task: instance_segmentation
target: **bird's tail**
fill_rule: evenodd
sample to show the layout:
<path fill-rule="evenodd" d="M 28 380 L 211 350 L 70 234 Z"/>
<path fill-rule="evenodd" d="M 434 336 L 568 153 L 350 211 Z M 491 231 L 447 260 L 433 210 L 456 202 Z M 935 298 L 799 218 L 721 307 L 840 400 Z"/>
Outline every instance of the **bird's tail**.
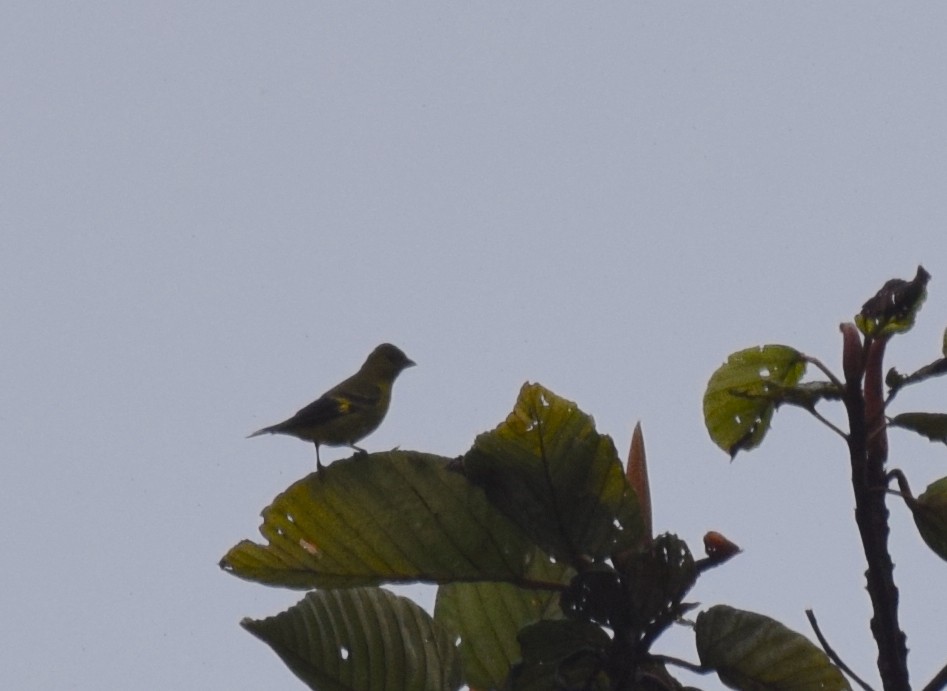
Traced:
<path fill-rule="evenodd" d="M 265 434 L 272 434 L 278 432 L 279 425 L 274 425 L 272 426 L 264 427 L 248 435 L 246 438 L 250 438 L 258 436 Z"/>

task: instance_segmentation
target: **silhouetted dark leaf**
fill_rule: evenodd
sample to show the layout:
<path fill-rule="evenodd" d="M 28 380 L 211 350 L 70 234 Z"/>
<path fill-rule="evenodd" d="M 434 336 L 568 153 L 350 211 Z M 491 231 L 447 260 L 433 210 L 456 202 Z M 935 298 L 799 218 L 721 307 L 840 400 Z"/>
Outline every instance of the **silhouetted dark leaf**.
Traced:
<path fill-rule="evenodd" d="M 493 431 L 479 435 L 465 458 L 466 475 L 484 490 L 491 502 L 541 548 L 559 560 L 570 562 L 584 558 L 603 559 L 615 551 L 640 544 L 642 525 L 635 493 L 628 484 L 612 440 L 596 432 L 592 418 L 579 410 L 575 404 L 559 397 L 537 384 L 526 384 L 522 388 L 513 412 Z"/>
<path fill-rule="evenodd" d="M 620 574 L 606 565 L 602 564 L 576 574 L 569 585 L 568 589 L 561 594 L 561 610 L 570 618 L 590 621 L 612 627 L 626 627 L 630 624 L 633 614 L 631 601 L 627 586 Z"/>
<path fill-rule="evenodd" d="M 916 314 L 927 297 L 926 287 L 931 276 L 922 266 L 918 266 L 915 278 L 910 281 L 899 279 L 891 279 L 871 298 L 865 302 L 859 315 L 855 316 L 855 323 L 865 336 L 877 338 L 905 332 L 913 326 Z"/>
<path fill-rule="evenodd" d="M 913 502 L 908 503 L 921 536 L 930 549 L 943 559 L 947 560 L 947 477 L 940 479 L 929 485 L 925 491 Z"/>
<path fill-rule="evenodd" d="M 632 612 L 632 619 L 637 629 L 653 636 L 657 632 L 674 621 L 689 607 L 681 608 L 682 599 L 693 586 L 697 578 L 697 569 L 691 553 L 686 543 L 673 534 L 665 533 L 657 537 L 647 550 L 640 552 L 629 564 L 629 568 L 624 575 L 627 580 Z"/>
<path fill-rule="evenodd" d="M 916 432 L 935 442 L 941 442 L 947 444 L 947 414 L 935 413 L 911 412 L 897 415 L 888 422 L 891 427 L 898 427 Z"/>
<path fill-rule="evenodd" d="M 947 358 L 941 358 L 928 364 L 909 375 L 903 375 L 899 373 L 897 369 L 892 367 L 888 372 L 885 379 L 886 384 L 892 392 L 896 392 L 904 386 L 917 383 L 933 377 L 947 374 Z"/>
<path fill-rule="evenodd" d="M 605 667 L 611 640 L 602 629 L 588 622 L 566 620 L 562 621 L 544 621 L 525 628 L 519 636 L 522 652 L 522 662 L 515 667 L 511 677 L 511 688 L 515 691 L 548 691 L 558 689 L 581 689 L 591 691 L 607 691 L 612 688 L 605 671 Z"/>

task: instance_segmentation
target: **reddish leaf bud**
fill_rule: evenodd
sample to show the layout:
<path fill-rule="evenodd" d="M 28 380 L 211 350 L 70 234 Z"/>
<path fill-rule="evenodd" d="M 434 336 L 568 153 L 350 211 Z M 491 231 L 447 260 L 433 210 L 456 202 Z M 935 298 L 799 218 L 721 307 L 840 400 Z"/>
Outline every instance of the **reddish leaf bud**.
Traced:
<path fill-rule="evenodd" d="M 860 334 L 856 326 L 852 323 L 844 323 L 839 326 L 843 336 L 843 369 L 847 385 L 858 384 L 861 380 L 864 364 L 864 358 L 863 347 Z"/>
<path fill-rule="evenodd" d="M 731 558 L 741 551 L 739 547 L 719 532 L 713 531 L 708 531 L 703 538 L 705 552 L 710 560 L 716 563 L 721 563 Z"/>

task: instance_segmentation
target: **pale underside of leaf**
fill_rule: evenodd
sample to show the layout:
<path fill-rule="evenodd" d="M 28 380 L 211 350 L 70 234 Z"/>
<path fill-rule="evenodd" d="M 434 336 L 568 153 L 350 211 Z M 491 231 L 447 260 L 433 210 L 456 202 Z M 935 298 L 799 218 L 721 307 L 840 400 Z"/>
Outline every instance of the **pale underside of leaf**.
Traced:
<path fill-rule="evenodd" d="M 850 686 L 840 671 L 831 662 L 825 653 L 806 638 L 769 617 L 719 604 L 699 614 L 696 624 L 696 642 L 701 663 L 717 672 L 722 681 L 733 688 L 749 691 L 783 689 L 795 691 L 850 691 Z"/>
<path fill-rule="evenodd" d="M 304 599 L 283 613 L 261 620 L 243 620 L 245 628 L 272 647 L 298 677 L 314 689 L 370 689 L 398 691 L 440 691 L 459 688 L 461 681 L 460 658 L 447 632 L 437 625 L 425 611 L 413 602 L 382 589 L 370 588 L 310 592 Z"/>

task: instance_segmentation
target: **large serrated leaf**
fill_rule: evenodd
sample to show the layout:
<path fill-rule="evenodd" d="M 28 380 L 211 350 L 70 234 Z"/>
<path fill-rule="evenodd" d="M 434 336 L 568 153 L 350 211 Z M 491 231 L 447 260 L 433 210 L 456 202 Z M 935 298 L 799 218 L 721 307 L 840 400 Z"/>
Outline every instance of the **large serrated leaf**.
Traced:
<path fill-rule="evenodd" d="M 465 681 L 473 688 L 501 688 L 512 665 L 520 659 L 520 649 L 517 637 L 523 626 L 545 619 L 559 619 L 562 615 L 558 605 L 558 591 L 520 588 L 506 583 L 459 583 L 443 585 L 438 589 L 434 620 L 461 639 L 459 647 L 465 673 Z M 534 574 L 545 581 L 567 583 L 573 571 L 562 565 L 549 563 L 537 558 L 534 563 L 542 566 L 543 572 Z"/>
<path fill-rule="evenodd" d="M 909 503 L 920 535 L 930 549 L 943 559 L 947 560 L 947 477 L 940 479 L 929 485 L 925 491 L 913 502 Z"/>
<path fill-rule="evenodd" d="M 855 318 L 855 322 L 862 333 L 869 337 L 880 338 L 908 331 L 912 328 L 917 314 L 927 295 L 926 287 L 931 276 L 922 266 L 918 266 L 915 278 L 910 281 L 899 279 L 890 279 L 874 296 L 864 303 L 861 311 Z"/>
<path fill-rule="evenodd" d="M 723 683 L 740 691 L 772 691 L 776 690 L 797 691 L 850 691 L 850 686 L 842 674 L 831 662 L 825 653 L 803 636 L 766 616 L 721 605 L 717 605 L 698 615 L 696 622 L 696 644 L 702 665 L 715 670 Z"/>
<path fill-rule="evenodd" d="M 759 445 L 767 432 L 775 409 L 787 396 L 785 392 L 795 386 L 805 373 L 806 363 L 803 355 L 793 348 L 782 345 L 765 345 L 736 352 L 710 377 L 703 401 L 705 424 L 712 440 L 732 457 L 741 450 L 749 450 Z"/>
<path fill-rule="evenodd" d="M 260 529 L 269 544 L 261 545 L 245 540 L 230 550 L 220 566 L 241 578 L 290 588 L 345 587 L 393 582 L 448 582 L 458 580 L 517 581 L 530 569 L 534 548 L 523 535 L 488 502 L 482 491 L 458 473 L 447 469 L 447 459 L 417 452 L 393 452 L 352 457 L 336 463 L 295 483 L 263 511 L 264 522 Z"/>
<path fill-rule="evenodd" d="M 382 589 L 369 588 L 309 592 L 304 599 L 283 613 L 261 620 L 244 619 L 242 626 L 272 647 L 293 672 L 312 689 L 339 691 L 358 689 L 401 691 L 442 691 L 459 688 L 462 682 L 459 656 L 447 632 L 437 625 L 425 611 L 413 602 Z"/>
<path fill-rule="evenodd" d="M 513 411 L 494 431 L 479 435 L 463 461 L 469 478 L 483 488 L 490 500 L 543 550 L 559 559 L 571 562 L 583 555 L 601 559 L 618 550 L 639 544 L 643 530 L 636 497 L 626 479 L 611 438 L 596 432 L 592 418 L 579 410 L 575 404 L 559 397 L 537 384 L 524 384 Z"/>
<path fill-rule="evenodd" d="M 551 689 L 581 689 L 591 691 L 606 691 L 612 687 L 605 670 L 611 639 L 601 628 L 590 623 L 578 621 L 542 621 L 526 628 L 520 633 L 519 639 L 522 652 L 522 662 L 516 666 L 511 676 L 510 688 L 514 691 L 545 691 Z"/>
<path fill-rule="evenodd" d="M 910 412 L 897 415 L 889 421 L 889 425 L 913 431 L 927 438 L 933 442 L 941 442 L 947 444 L 947 414 L 916 412 Z"/>

